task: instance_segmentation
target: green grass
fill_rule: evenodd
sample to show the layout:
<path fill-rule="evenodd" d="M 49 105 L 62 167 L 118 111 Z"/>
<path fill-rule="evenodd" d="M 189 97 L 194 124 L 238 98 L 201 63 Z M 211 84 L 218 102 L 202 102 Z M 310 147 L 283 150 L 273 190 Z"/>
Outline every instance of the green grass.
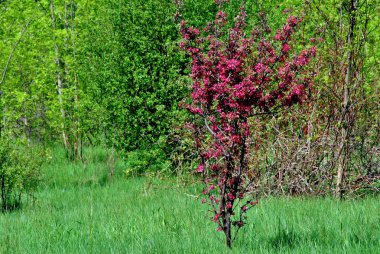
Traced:
<path fill-rule="evenodd" d="M 200 204 L 200 200 L 191 196 L 199 194 L 195 186 L 180 187 L 174 179 L 163 180 L 144 178 L 123 179 L 123 161 L 115 161 L 116 176 L 112 182 L 107 182 L 107 154 L 101 150 L 88 152 L 89 156 L 83 164 L 74 164 L 66 162 L 60 151 L 53 152 L 58 155 L 44 169 L 44 183 L 36 194 L 36 201 L 25 205 L 22 210 L 0 215 L 0 253 L 380 253 L 380 198 L 376 197 L 357 200 L 348 200 L 341 202 L 331 199 L 303 198 L 265 198 L 250 213 L 250 224 L 242 229 L 232 251 L 225 250 L 223 234 L 215 231 L 216 225 L 207 219 L 207 206 Z"/>

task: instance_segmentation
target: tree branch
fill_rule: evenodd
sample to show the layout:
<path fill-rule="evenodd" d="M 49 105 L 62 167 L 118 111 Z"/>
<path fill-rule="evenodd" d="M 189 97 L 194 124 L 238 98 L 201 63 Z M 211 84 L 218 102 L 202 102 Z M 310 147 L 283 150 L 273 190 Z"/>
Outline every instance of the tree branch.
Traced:
<path fill-rule="evenodd" d="M 0 81 L 0 85 L 2 85 L 2 84 L 5 79 L 7 72 L 8 69 L 11 61 L 13 57 L 15 51 L 21 41 L 21 40 L 23 36 L 27 30 L 29 26 L 33 20 L 34 19 L 30 19 L 26 24 L 23 29 L 20 33 L 20 35 L 18 39 L 13 46 L 13 47 L 9 55 L 8 59 L 4 68 L 3 71 L 2 77 Z"/>

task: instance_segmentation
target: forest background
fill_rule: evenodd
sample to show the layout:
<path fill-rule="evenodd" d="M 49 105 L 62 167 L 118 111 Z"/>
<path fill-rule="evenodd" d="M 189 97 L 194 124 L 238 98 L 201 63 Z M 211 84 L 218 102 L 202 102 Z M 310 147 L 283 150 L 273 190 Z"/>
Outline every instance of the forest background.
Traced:
<path fill-rule="evenodd" d="M 189 60 L 180 49 L 179 21 L 184 18 L 196 27 L 201 27 L 214 17 L 217 8 L 212 1 L 127 0 L 49 0 L 32 1 L 26 0 L 1 0 L 0 5 L 0 72 L 0 132 L 2 148 L 2 186 L 14 186 L 16 193 L 27 188 L 29 181 L 38 179 L 38 166 L 50 156 L 49 148 L 62 143 L 68 160 L 83 162 L 85 148 L 102 146 L 110 150 L 110 157 L 123 157 L 127 164 L 123 171 L 126 175 L 163 174 L 182 176 L 192 172 L 197 162 L 192 139 L 184 127 L 191 117 L 180 105 L 188 96 L 191 85 L 189 74 Z M 258 196 L 270 194 L 291 194 L 334 195 L 377 193 L 379 189 L 380 165 L 380 47 L 380 6 L 378 0 L 344 1 L 303 1 L 299 0 L 275 1 L 246 1 L 246 9 L 252 25 L 276 31 L 289 15 L 297 15 L 303 20 L 297 34 L 296 48 L 317 43 L 318 55 L 313 67 L 316 77 L 308 102 L 290 110 L 286 107 L 251 120 L 255 127 L 256 156 L 251 175 L 255 180 L 255 191 Z M 232 1 L 226 6 L 230 21 L 240 8 L 240 1 Z M 16 195 L 3 187 L 3 206 L 7 195 Z M 115 174 L 111 166 L 109 175 Z M 10 165 L 25 165 L 18 168 Z"/>

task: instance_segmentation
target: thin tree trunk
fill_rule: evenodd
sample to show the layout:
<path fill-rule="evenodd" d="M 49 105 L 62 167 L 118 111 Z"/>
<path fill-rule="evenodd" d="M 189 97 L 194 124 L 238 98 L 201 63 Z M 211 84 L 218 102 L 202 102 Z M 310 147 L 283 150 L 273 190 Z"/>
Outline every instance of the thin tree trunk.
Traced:
<path fill-rule="evenodd" d="M 62 136 L 65 148 L 68 149 L 68 142 L 67 135 L 65 131 L 65 126 L 66 116 L 65 111 L 63 105 L 63 84 L 61 70 L 61 62 L 59 54 L 59 49 L 57 43 L 57 39 L 54 33 L 56 29 L 55 15 L 54 12 L 54 4 L 53 0 L 51 0 L 50 3 L 51 17 L 53 32 L 54 49 L 55 57 L 55 61 L 57 68 L 57 86 L 58 102 L 59 102 L 62 121 L 61 127 L 62 129 Z"/>
<path fill-rule="evenodd" d="M 73 123 L 74 121 L 73 117 L 74 119 L 75 110 L 72 105 L 68 105 L 69 107 L 69 112 L 66 111 L 66 118 L 67 122 L 66 123 L 66 127 L 69 131 L 67 133 L 68 144 L 69 146 L 67 149 L 67 154 L 69 159 L 72 160 L 76 160 L 75 145 L 75 138 L 73 141 L 73 134 L 75 131 L 75 127 Z M 64 1 L 64 28 L 67 33 L 69 30 L 68 12 L 67 5 L 66 1 Z M 70 77 L 70 73 L 71 71 L 69 67 L 72 67 L 65 63 L 64 65 L 64 69 L 65 77 L 69 77 Z M 70 51 L 69 47 L 68 38 L 64 38 L 64 50 L 65 54 Z M 71 79 L 67 78 L 67 83 L 66 85 L 71 87 Z M 68 95 L 71 96 L 71 93 Z M 71 102 L 71 98 L 70 96 L 70 100 Z"/>
<path fill-rule="evenodd" d="M 1 181 L 1 189 L 2 205 L 2 209 L 4 212 L 7 208 L 7 196 L 5 184 L 5 177 L 3 174 Z"/>
<path fill-rule="evenodd" d="M 224 231 L 226 238 L 226 243 L 227 247 L 231 249 L 232 247 L 232 243 L 231 226 L 231 217 L 229 216 L 232 216 L 228 213 L 225 219 L 224 230 Z"/>
<path fill-rule="evenodd" d="M 75 123 L 74 130 L 74 155 L 76 160 L 78 156 L 81 157 L 82 151 L 82 147 L 80 146 L 81 142 L 80 140 L 79 125 L 80 125 L 79 120 L 79 111 L 78 113 L 79 107 L 78 85 L 78 77 L 76 69 L 76 50 L 75 37 L 75 33 L 74 28 L 75 30 L 74 21 L 74 7 L 73 2 L 74 1 L 70 0 L 70 9 L 71 27 L 70 32 L 71 30 L 72 47 L 73 53 L 74 75 L 74 95 L 75 109 L 74 116 L 75 114 L 74 125 Z"/>
<path fill-rule="evenodd" d="M 79 107 L 78 84 L 78 79 L 76 69 L 76 51 L 74 25 L 74 7 L 73 2 L 74 1 L 70 0 L 69 7 L 65 0 L 64 2 L 65 12 L 64 18 L 66 31 L 70 32 L 71 46 L 72 53 L 73 59 L 73 63 L 70 69 L 68 65 L 65 65 L 65 71 L 67 76 L 74 75 L 74 104 L 72 108 L 71 117 L 72 136 L 70 135 L 72 147 L 70 147 L 70 156 L 73 160 L 77 160 L 81 156 L 82 152 L 79 151 L 81 142 L 79 136 L 79 122 L 78 117 L 79 119 L 78 112 Z M 66 44 L 66 50 L 69 51 L 69 46 L 70 45 Z M 68 7 L 71 9 L 68 11 Z"/>
<path fill-rule="evenodd" d="M 20 33 L 20 35 L 17 41 L 16 42 L 13 46 L 11 51 L 9 55 L 5 66 L 3 70 L 2 76 L 0 81 L 0 85 L 4 82 L 7 72 L 8 69 L 14 54 L 19 44 L 20 43 L 23 36 L 27 30 L 30 24 L 32 23 L 33 19 L 30 19 L 26 24 L 23 29 Z"/>
<path fill-rule="evenodd" d="M 226 243 L 227 247 L 231 249 L 232 247 L 232 243 L 231 224 L 231 214 L 232 210 L 229 208 L 226 209 L 227 204 L 227 200 L 226 198 L 222 198 L 221 207 L 220 212 L 224 212 L 226 213 L 223 219 L 223 230 L 225 234 L 226 238 Z M 228 172 L 232 172 L 232 168 L 231 155 L 231 150 L 226 158 L 227 162 L 227 168 Z M 221 194 L 221 197 L 226 197 L 226 184 L 224 184 Z M 231 175 L 227 175 L 225 179 L 230 179 Z"/>
<path fill-rule="evenodd" d="M 347 152 L 346 152 L 348 140 L 348 134 L 351 127 L 349 121 L 349 117 L 351 109 L 350 96 L 350 87 L 352 83 L 353 53 L 353 46 L 354 32 L 356 21 L 357 0 L 350 0 L 349 13 L 350 23 L 349 32 L 347 38 L 347 45 L 349 49 L 347 57 L 347 66 L 345 75 L 343 101 L 343 106 L 342 118 L 341 139 L 338 153 L 337 176 L 335 194 L 338 197 L 342 198 L 343 191 L 342 190 L 342 186 L 346 169 Z"/>

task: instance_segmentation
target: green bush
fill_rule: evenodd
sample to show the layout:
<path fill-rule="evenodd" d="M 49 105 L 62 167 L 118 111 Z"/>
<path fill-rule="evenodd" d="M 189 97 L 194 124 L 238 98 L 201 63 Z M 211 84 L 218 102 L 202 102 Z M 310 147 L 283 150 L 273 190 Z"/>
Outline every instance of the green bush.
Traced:
<path fill-rule="evenodd" d="M 126 159 L 126 168 L 124 172 L 127 177 L 132 176 L 136 176 L 144 174 L 168 173 L 171 168 L 171 164 L 163 150 L 158 147 L 154 147 L 149 150 L 136 150 L 128 153 Z"/>
<path fill-rule="evenodd" d="M 173 20 L 175 8 L 171 0 L 156 0 L 144 1 L 136 0 L 124 1 L 107 0 L 99 2 L 98 12 L 93 21 L 100 25 L 94 25 L 88 35 L 83 35 L 83 39 L 88 48 L 83 48 L 86 54 L 80 75 L 86 91 L 93 98 L 92 103 L 98 105 L 103 110 L 99 117 L 103 126 L 106 141 L 119 150 L 130 151 L 148 148 L 159 139 L 166 136 L 170 130 L 171 124 L 177 117 L 181 110 L 178 105 L 187 92 L 183 73 L 186 69 L 187 61 L 179 50 L 178 43 L 180 38 L 177 26 Z"/>
<path fill-rule="evenodd" d="M 39 182 L 40 176 L 40 169 L 45 157 L 45 153 L 40 147 L 29 145 L 24 140 L 12 140 L 8 137 L 0 137 L 0 176 L 1 208 L 2 212 L 20 208 L 22 200 L 22 195 L 26 194 L 31 197 Z"/>

